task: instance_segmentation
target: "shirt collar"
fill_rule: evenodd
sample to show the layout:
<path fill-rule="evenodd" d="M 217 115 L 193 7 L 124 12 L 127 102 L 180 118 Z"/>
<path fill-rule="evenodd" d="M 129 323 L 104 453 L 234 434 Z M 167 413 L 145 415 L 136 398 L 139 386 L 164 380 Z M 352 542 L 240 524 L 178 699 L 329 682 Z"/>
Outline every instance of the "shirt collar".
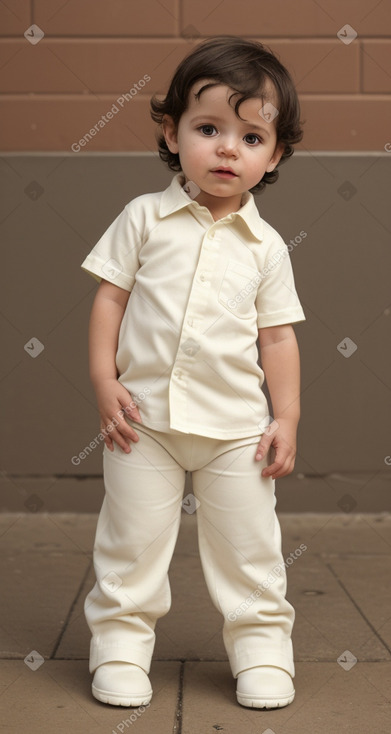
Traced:
<path fill-rule="evenodd" d="M 185 207 L 190 206 L 197 207 L 200 209 L 205 209 L 182 189 L 185 182 L 184 174 L 180 172 L 173 177 L 173 179 L 167 189 L 163 191 L 160 204 L 160 217 L 165 217 Z M 242 197 L 242 205 L 240 209 L 228 216 L 233 218 L 240 217 L 255 238 L 262 242 L 264 235 L 264 225 L 254 201 L 254 197 L 250 192 L 246 191 Z"/>

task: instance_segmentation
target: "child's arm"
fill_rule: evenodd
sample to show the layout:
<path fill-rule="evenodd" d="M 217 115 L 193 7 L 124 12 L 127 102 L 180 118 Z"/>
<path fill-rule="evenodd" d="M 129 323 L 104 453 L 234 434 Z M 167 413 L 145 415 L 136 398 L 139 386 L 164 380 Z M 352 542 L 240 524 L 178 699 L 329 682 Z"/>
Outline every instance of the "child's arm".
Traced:
<path fill-rule="evenodd" d="M 296 338 L 292 325 L 287 324 L 278 326 L 259 329 L 259 338 L 262 368 L 265 374 L 272 403 L 274 419 L 278 424 L 272 423 L 268 432 L 263 434 L 256 453 L 256 460 L 264 458 L 271 444 L 275 450 L 274 462 L 262 471 L 262 476 L 266 477 L 270 476 L 274 479 L 282 477 L 292 472 L 294 467 L 296 451 L 296 438 L 297 428 L 300 417 L 300 363 L 299 352 Z"/>
<path fill-rule="evenodd" d="M 114 429 L 105 435 L 105 443 L 110 450 L 114 451 L 113 440 L 128 454 L 131 450 L 127 440 L 138 441 L 138 436 L 125 419 L 121 410 L 126 408 L 127 416 L 138 422 L 142 421 L 137 407 L 132 401 L 132 397 L 123 385 L 117 379 L 118 375 L 115 360 L 118 342 L 119 329 L 130 293 L 103 279 L 100 284 L 92 307 L 89 330 L 89 348 L 90 378 L 95 390 L 101 422 L 101 430 L 110 426 Z"/>

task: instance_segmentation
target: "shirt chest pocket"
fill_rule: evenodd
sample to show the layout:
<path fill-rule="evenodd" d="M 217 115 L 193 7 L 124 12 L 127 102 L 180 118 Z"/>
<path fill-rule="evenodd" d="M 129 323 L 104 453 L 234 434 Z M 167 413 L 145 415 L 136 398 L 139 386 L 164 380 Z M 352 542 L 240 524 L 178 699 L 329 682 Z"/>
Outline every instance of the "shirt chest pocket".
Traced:
<path fill-rule="evenodd" d="M 245 318 L 253 315 L 254 309 L 254 304 L 261 277 L 257 270 L 234 260 L 229 260 L 220 288 L 218 297 L 219 302 L 229 311 L 240 318 Z"/>

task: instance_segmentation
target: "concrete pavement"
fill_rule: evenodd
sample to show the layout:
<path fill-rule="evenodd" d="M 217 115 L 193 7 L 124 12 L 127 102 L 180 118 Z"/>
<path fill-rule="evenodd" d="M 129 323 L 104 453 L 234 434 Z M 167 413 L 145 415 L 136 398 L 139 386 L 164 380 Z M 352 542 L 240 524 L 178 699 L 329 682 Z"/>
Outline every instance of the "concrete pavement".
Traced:
<path fill-rule="evenodd" d="M 0 514 L 0 560 L 4 582 L 1 607 L 0 732 L 107 734 L 135 731 L 139 734 L 205 734 L 219 731 L 230 734 L 332 734 L 342 732 L 390 734 L 391 722 L 391 514 L 280 514 L 285 559 L 292 558 L 288 572 L 288 598 L 297 610 L 293 638 L 296 666 L 296 699 L 289 707 L 269 712 L 245 709 L 236 703 L 235 688 L 221 638 L 221 617 L 210 601 L 201 570 L 196 539 L 196 515 L 183 512 L 181 529 L 170 572 L 173 601 L 170 613 L 158 622 L 156 647 L 150 675 L 154 691 L 152 702 L 145 710 L 108 706 L 95 701 L 90 692 L 91 677 L 88 670 L 89 631 L 83 616 L 83 600 L 95 581 L 91 559 L 97 516 L 85 514 Z M 308 547 L 295 560 L 294 555 L 301 543 Z"/>

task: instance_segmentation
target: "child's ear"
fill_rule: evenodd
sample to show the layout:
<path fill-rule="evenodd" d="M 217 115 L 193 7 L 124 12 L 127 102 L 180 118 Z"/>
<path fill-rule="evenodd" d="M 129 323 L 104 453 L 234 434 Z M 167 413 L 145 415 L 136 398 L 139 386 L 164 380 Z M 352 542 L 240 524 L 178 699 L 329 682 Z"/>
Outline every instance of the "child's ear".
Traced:
<path fill-rule="evenodd" d="M 276 146 L 276 147 L 272 157 L 270 160 L 268 165 L 266 169 L 266 172 L 272 172 L 278 164 L 284 152 L 285 147 L 282 143 Z"/>
<path fill-rule="evenodd" d="M 167 115 L 164 115 L 162 123 L 163 133 L 167 146 L 171 153 L 178 153 L 179 150 L 177 140 L 177 130 L 174 122 L 171 116 Z"/>

